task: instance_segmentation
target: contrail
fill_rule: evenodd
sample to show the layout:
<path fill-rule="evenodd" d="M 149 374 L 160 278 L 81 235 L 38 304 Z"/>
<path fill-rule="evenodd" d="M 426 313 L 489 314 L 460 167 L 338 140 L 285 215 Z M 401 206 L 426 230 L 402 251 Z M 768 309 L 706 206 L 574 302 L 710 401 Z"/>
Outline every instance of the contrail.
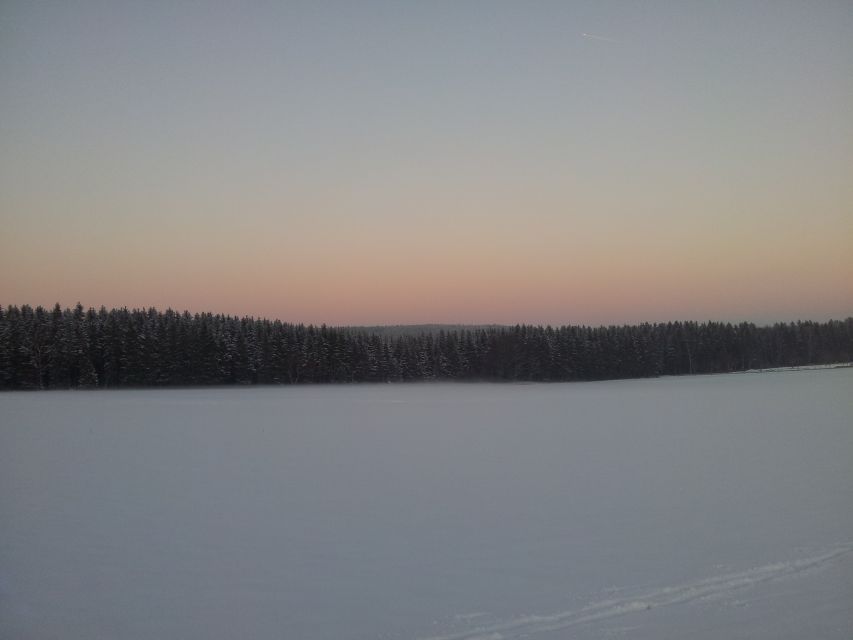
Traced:
<path fill-rule="evenodd" d="M 584 38 L 601 41 L 613 43 L 617 42 L 616 40 L 611 38 L 599 35 L 591 34 L 585 32 L 581 34 Z"/>

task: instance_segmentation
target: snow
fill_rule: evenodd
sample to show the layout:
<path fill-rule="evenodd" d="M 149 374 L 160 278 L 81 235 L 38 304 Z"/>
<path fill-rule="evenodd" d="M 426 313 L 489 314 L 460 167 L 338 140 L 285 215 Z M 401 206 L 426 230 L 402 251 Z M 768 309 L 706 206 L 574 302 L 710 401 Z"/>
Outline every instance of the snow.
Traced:
<path fill-rule="evenodd" d="M 853 362 L 838 362 L 840 363 L 825 364 L 807 365 L 782 367 L 778 367 L 759 369 L 749 369 L 738 373 L 773 373 L 795 371 L 803 371 L 840 368 L 848 368 L 853 367 Z"/>
<path fill-rule="evenodd" d="M 853 556 L 851 368 L 827 368 L 776 375 L 741 374 L 575 384 L 435 384 L 0 394 L 0 637 L 259 638 L 424 640 L 603 638 L 850 638 L 853 634 Z"/>
<path fill-rule="evenodd" d="M 821 555 L 768 565 L 734 573 L 720 575 L 690 583 L 647 590 L 641 595 L 623 599 L 607 599 L 587 605 L 579 609 L 544 615 L 525 616 L 472 630 L 431 637 L 427 640 L 473 640 L 484 637 L 504 637 L 504 633 L 511 631 L 514 637 L 527 637 L 545 632 L 561 630 L 594 622 L 608 621 L 629 614 L 701 600 L 707 602 L 722 600 L 739 592 L 763 583 L 778 581 L 811 570 L 816 570 L 853 552 L 853 545 L 847 545 Z"/>

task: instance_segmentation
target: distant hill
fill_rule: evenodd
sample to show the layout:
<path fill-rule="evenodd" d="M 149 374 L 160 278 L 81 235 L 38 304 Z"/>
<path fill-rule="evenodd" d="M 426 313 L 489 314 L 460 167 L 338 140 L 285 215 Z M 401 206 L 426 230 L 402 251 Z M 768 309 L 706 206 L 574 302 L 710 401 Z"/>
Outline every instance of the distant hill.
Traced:
<path fill-rule="evenodd" d="M 436 335 L 443 331 L 447 333 L 479 330 L 484 329 L 505 329 L 508 325 L 490 324 L 412 324 L 410 325 L 387 325 L 365 326 L 347 326 L 342 328 L 348 331 L 373 335 L 377 335 L 387 338 L 395 338 L 403 336 Z"/>

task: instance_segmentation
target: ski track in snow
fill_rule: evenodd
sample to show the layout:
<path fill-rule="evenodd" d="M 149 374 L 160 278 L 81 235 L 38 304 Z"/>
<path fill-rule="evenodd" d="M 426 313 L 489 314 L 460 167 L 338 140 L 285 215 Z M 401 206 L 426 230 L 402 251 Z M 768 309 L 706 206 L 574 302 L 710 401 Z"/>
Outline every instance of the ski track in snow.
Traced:
<path fill-rule="evenodd" d="M 535 634 L 560 630 L 575 626 L 614 618 L 628 614 L 700 600 L 719 599 L 739 590 L 797 575 L 812 569 L 816 569 L 853 552 L 853 542 L 816 556 L 775 563 L 679 585 L 655 589 L 631 598 L 605 600 L 588 605 L 579 609 L 544 615 L 527 615 L 495 624 L 483 625 L 463 631 L 425 638 L 421 640 L 509 640 Z"/>

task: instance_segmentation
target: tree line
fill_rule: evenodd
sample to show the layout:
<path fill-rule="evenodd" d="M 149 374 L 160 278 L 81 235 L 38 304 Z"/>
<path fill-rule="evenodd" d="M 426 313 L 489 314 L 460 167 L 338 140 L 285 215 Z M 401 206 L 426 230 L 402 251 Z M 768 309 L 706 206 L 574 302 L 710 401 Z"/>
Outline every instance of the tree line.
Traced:
<path fill-rule="evenodd" d="M 842 321 L 781 323 L 770 326 L 713 322 L 680 322 L 600 327 L 574 326 L 548 327 L 524 325 L 434 329 L 413 334 L 295 324 L 248 317 L 142 309 L 85 309 L 79 304 L 73 309 L 16 306 L 0 307 L 0 389 L 101 388 L 156 386 L 276 384 L 442 380 L 575 381 L 741 371 L 751 369 L 853 361 L 853 317 Z"/>

